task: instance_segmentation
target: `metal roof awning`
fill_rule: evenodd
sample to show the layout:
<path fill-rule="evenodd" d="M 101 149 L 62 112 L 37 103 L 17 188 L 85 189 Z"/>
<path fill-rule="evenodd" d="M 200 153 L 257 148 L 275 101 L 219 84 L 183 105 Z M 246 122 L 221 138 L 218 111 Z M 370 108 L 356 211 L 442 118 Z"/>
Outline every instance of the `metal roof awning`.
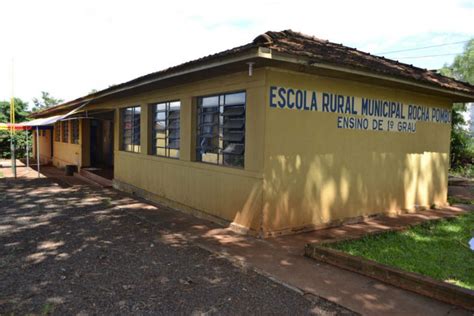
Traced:
<path fill-rule="evenodd" d="M 40 128 L 41 127 L 49 127 L 53 126 L 56 122 L 63 120 L 69 117 L 77 112 L 89 103 L 91 101 L 88 101 L 79 106 L 67 113 L 62 115 L 57 115 L 44 118 L 41 118 L 16 124 L 15 123 L 16 126 L 25 127 L 29 127 L 31 128 L 36 127 Z"/>
<path fill-rule="evenodd" d="M 56 122 L 61 120 L 67 116 L 65 115 L 58 115 L 50 117 L 37 119 L 34 120 L 18 123 L 13 124 L 9 123 L 0 123 L 0 130 L 10 130 L 12 129 L 16 131 L 26 130 L 30 130 L 37 127 L 41 129 L 52 127 Z"/>
<path fill-rule="evenodd" d="M 60 115 L 56 115 L 48 117 L 46 117 L 30 121 L 18 123 L 16 125 L 24 127 L 38 127 L 53 126 L 56 122 L 61 120 L 67 117 L 69 113 L 68 114 Z"/>
<path fill-rule="evenodd" d="M 36 119 L 31 121 L 28 121 L 16 124 L 17 126 L 26 127 L 40 127 L 53 126 L 56 122 L 61 120 L 66 117 L 67 117 L 67 113 L 66 115 L 58 115 L 45 118 Z"/>
<path fill-rule="evenodd" d="M 31 121 L 23 122 L 15 124 L 6 124 L 4 123 L 0 124 L 0 130 L 29 130 L 36 129 L 36 143 L 37 165 L 38 179 L 40 176 L 40 151 L 39 134 L 39 130 L 42 129 L 51 128 L 57 122 L 63 120 L 77 112 L 88 104 L 91 101 L 88 101 L 77 107 L 65 114 L 61 115 L 50 116 L 50 117 L 36 119 Z M 13 150 L 15 145 L 12 145 Z M 28 140 L 26 143 L 28 147 Z M 29 163 L 26 164 L 29 166 Z"/>

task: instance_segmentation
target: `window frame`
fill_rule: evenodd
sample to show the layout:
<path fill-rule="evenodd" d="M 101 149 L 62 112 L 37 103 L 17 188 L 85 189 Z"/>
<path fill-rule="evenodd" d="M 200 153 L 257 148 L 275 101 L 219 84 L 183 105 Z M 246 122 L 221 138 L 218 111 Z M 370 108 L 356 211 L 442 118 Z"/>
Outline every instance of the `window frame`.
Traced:
<path fill-rule="evenodd" d="M 246 138 L 245 138 L 247 106 L 247 90 L 239 90 L 237 91 L 225 92 L 199 96 L 196 99 L 196 130 L 195 161 L 202 163 L 239 169 L 245 169 L 245 156 Z M 244 94 L 244 99 L 243 103 L 227 103 L 226 97 L 237 94 Z M 217 105 L 211 106 L 204 106 L 202 103 L 205 98 L 212 98 L 217 96 Z M 203 159 L 203 154 L 216 154 L 215 161 L 207 161 Z M 210 150 L 205 152 L 202 151 L 205 142 L 211 143 Z M 231 134 L 237 135 L 240 140 L 232 140 Z M 240 153 L 231 153 L 230 150 L 239 148 Z M 235 127 L 228 123 L 235 122 L 239 121 Z M 241 157 L 237 158 L 229 159 L 225 157 Z M 211 110 L 204 111 L 205 107 Z M 229 111 L 229 109 L 234 109 L 234 111 Z M 208 120 L 212 115 L 212 120 Z M 205 137 L 209 141 L 204 141 Z M 234 163 L 230 162 L 234 159 Z M 207 129 L 209 131 L 202 131 Z M 231 144 L 235 145 L 229 147 Z M 217 151 L 212 152 L 213 149 Z"/>
<path fill-rule="evenodd" d="M 180 159 L 181 139 L 180 135 L 181 129 L 181 100 L 175 99 L 176 100 L 163 101 L 149 104 L 151 117 L 151 149 L 150 154 L 155 156 L 174 159 Z M 158 131 L 156 127 L 159 122 L 166 122 L 163 130 L 164 132 L 164 138 L 157 137 Z M 178 110 L 172 110 L 171 106 L 176 103 L 180 104 Z M 170 117 L 170 112 L 179 112 L 178 117 Z M 177 147 L 170 146 L 170 139 L 178 143 Z M 157 146 L 157 140 L 164 140 L 164 146 Z M 160 113 L 164 113 L 164 118 L 159 120 L 157 116 Z M 172 149 L 177 151 L 176 155 L 171 155 Z M 164 154 L 160 154 L 158 149 L 164 150 Z M 164 109 L 159 109 L 159 105 L 164 105 Z M 175 137 L 170 137 L 174 129 Z"/>
<path fill-rule="evenodd" d="M 57 142 L 61 142 L 61 130 L 62 128 L 60 123 L 59 121 L 55 123 L 54 130 L 54 141 Z"/>
<path fill-rule="evenodd" d="M 61 121 L 61 142 L 65 143 L 69 143 L 69 135 L 70 137 L 69 128 L 69 121 Z"/>
<path fill-rule="evenodd" d="M 125 152 L 136 153 L 141 153 L 141 105 L 136 105 L 132 106 L 128 106 L 120 108 L 120 125 L 121 137 L 120 141 L 121 143 L 120 150 Z M 129 129 L 125 129 L 125 116 L 127 110 L 132 110 L 130 117 L 130 123 L 131 125 Z M 138 114 L 138 135 L 136 134 L 137 128 L 135 124 L 136 109 L 139 109 Z M 130 142 L 128 145 L 125 140 L 127 139 L 126 132 L 130 129 Z M 130 146 L 131 149 L 127 149 L 127 146 Z M 134 142 L 134 141 L 138 140 L 138 143 Z"/>
<path fill-rule="evenodd" d="M 71 120 L 70 128 L 71 130 L 71 143 L 74 144 L 79 144 L 80 142 L 80 133 L 79 120 L 77 119 L 73 119 L 75 120 Z"/>

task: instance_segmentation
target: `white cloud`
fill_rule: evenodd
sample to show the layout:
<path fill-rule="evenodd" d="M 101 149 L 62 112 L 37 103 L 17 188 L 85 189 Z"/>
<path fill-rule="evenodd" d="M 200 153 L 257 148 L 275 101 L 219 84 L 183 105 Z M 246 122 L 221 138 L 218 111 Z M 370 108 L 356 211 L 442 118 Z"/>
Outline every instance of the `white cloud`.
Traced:
<path fill-rule="evenodd" d="M 1 16 L 0 23 L 0 39 L 2 46 L 0 53 L 0 99 L 7 99 L 10 95 L 10 66 L 12 56 L 15 61 L 15 87 L 16 95 L 26 100 L 39 95 L 41 90 L 49 91 L 53 96 L 69 99 L 76 98 L 94 89 L 99 89 L 183 62 L 249 42 L 257 35 L 268 30 L 280 30 L 289 28 L 375 53 L 383 51 L 442 43 L 458 39 L 465 39 L 473 35 L 472 19 L 474 10 L 466 1 L 348 1 L 192 1 L 97 1 L 5 0 L 0 3 Z M 412 62 L 428 65 L 430 61 L 421 59 Z M 444 60 L 437 59 L 438 67 Z"/>

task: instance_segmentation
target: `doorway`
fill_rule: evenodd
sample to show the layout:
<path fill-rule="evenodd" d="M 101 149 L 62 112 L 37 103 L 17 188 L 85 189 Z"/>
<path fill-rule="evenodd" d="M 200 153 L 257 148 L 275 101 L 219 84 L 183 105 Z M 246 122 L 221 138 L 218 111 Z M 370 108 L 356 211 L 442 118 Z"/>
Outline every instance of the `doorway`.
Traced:
<path fill-rule="evenodd" d="M 91 115 L 90 126 L 90 167 L 86 170 L 100 176 L 109 179 L 113 179 L 114 157 L 114 111 L 106 111 L 108 112 L 95 113 Z"/>

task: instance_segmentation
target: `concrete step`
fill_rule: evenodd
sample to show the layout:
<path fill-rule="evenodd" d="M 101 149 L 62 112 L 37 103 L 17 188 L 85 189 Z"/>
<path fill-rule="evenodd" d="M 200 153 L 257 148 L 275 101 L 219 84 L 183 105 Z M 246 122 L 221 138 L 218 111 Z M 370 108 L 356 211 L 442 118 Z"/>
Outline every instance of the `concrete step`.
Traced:
<path fill-rule="evenodd" d="M 79 173 L 78 172 L 74 172 L 73 176 L 76 178 L 77 178 L 84 182 L 88 183 L 88 184 L 99 188 L 103 188 L 104 187 L 100 184 L 88 178 L 83 176 Z"/>
<path fill-rule="evenodd" d="M 80 171 L 80 175 L 93 181 L 103 187 L 112 187 L 112 180 L 105 178 L 91 172 L 86 169 L 82 168 Z"/>

